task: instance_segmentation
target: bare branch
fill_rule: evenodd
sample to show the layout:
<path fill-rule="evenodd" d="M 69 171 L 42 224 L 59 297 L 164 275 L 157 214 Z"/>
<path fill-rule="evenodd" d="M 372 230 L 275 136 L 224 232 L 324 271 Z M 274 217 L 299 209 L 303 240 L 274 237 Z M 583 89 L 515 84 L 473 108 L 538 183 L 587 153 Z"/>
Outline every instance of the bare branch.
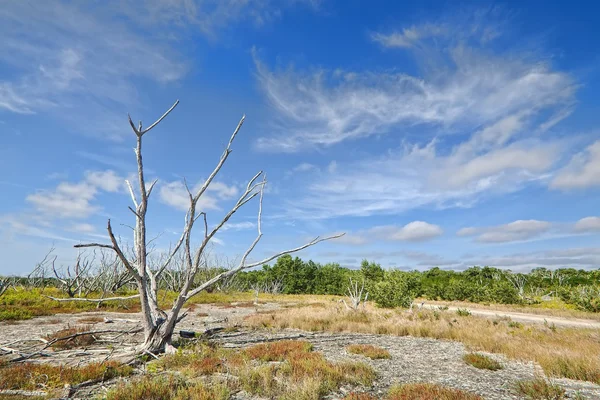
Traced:
<path fill-rule="evenodd" d="M 147 197 L 151 197 L 150 196 L 154 187 L 158 180 L 158 178 L 156 179 L 151 183 L 149 188 L 147 192 Z"/>
<path fill-rule="evenodd" d="M 80 244 L 74 245 L 74 248 L 85 248 L 94 247 L 105 248 L 113 250 L 115 250 L 113 246 L 111 245 L 96 243 L 90 243 L 86 244 Z"/>
<path fill-rule="evenodd" d="M 222 167 L 231 152 L 230 146 L 231 148 L 232 143 L 239 131 L 245 120 L 245 115 L 243 115 L 236 128 L 231 136 L 227 146 L 219 162 L 213 171 L 194 197 L 194 201 L 197 202 L 202 195 L 206 190 L 214 178 L 218 173 Z"/>
<path fill-rule="evenodd" d="M 123 264 L 134 276 L 134 277 L 139 278 L 140 276 L 136 270 L 131 265 L 122 251 L 116 239 L 112 230 L 111 224 L 109 219 L 107 223 L 107 229 L 109 236 L 113 246 L 112 247 L 117 254 Z"/>
<path fill-rule="evenodd" d="M 139 128 L 140 135 L 142 135 L 146 133 L 152 129 L 157 125 L 179 104 L 179 100 L 176 100 L 176 101 L 162 116 L 147 128 L 143 130 L 141 128 L 141 120 L 140 123 L 140 130 Z"/>
<path fill-rule="evenodd" d="M 138 207 L 138 203 L 136 199 L 135 193 L 132 185 L 129 180 L 125 180 L 125 181 L 127 185 L 133 202 L 136 208 Z"/>

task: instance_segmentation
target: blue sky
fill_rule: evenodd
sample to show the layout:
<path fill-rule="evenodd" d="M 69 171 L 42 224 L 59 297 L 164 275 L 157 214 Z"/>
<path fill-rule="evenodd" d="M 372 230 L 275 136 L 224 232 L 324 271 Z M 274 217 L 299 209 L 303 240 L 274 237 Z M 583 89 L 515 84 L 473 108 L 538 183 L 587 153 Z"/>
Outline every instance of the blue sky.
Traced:
<path fill-rule="evenodd" d="M 600 127 L 600 51 L 597 4 L 590 2 L 516 2 L 271 0 L 31 1 L 0 1 L 0 254 L 0 273 L 26 273 L 52 246 L 64 266 L 75 258 L 74 243 L 104 240 L 107 217 L 126 241 L 131 235 L 130 198 L 123 182 L 135 172 L 134 137 L 127 123 L 127 113 L 149 125 L 178 99 L 182 102 L 162 124 L 145 137 L 145 162 L 148 177 L 160 179 L 147 215 L 157 252 L 176 240 L 185 212 L 183 177 L 192 185 L 201 184 L 212 170 L 242 114 L 248 116 L 230 158 L 201 204 L 211 224 L 216 224 L 241 193 L 248 179 L 262 168 L 270 181 L 264 203 L 264 238 L 253 256 L 257 259 L 319 235 L 346 232 L 344 239 L 320 244 L 299 254 L 304 258 L 356 267 L 364 257 L 388 267 L 425 269 L 434 266 L 457 269 L 479 264 L 524 271 L 536 266 L 594 268 L 600 266 Z M 250 203 L 232 219 L 211 247 L 214 255 L 238 257 L 255 238 L 257 203 Z"/>

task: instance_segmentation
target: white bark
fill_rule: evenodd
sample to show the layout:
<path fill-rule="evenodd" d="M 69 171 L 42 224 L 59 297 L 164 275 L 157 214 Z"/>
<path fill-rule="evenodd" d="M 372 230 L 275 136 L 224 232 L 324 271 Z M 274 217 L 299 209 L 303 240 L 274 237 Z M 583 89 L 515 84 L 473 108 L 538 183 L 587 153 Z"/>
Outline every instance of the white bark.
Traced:
<path fill-rule="evenodd" d="M 245 120 L 243 115 L 234 131 L 217 165 L 196 193 L 192 193 L 184 180 L 189 198 L 189 208 L 186 214 L 182 234 L 160 267 L 152 271 L 148 261 L 148 244 L 146 236 L 146 216 L 148 201 L 156 182 L 146 186 L 143 163 L 142 150 L 143 136 L 158 124 L 178 105 L 178 101 L 155 122 L 143 130 L 141 120 L 137 127 L 129 117 L 129 123 L 136 136 L 136 146 L 134 150 L 137 162 L 138 196 L 130 182 L 127 183 L 134 207 L 129 208 L 135 216 L 136 222 L 134 229 L 134 257 L 128 258 L 116 239 L 109 219 L 107 229 L 111 244 L 94 243 L 78 245 L 74 247 L 99 247 L 113 250 L 126 269 L 133 277 L 138 289 L 142 312 L 145 342 L 139 351 L 153 353 L 169 351 L 171 344 L 171 339 L 176 323 L 182 318 L 179 314 L 186 301 L 195 295 L 232 276 L 243 270 L 264 264 L 280 256 L 301 250 L 323 241 L 341 237 L 343 234 L 323 238 L 318 237 L 307 243 L 298 247 L 280 252 L 257 262 L 248 262 L 248 257 L 263 236 L 261 223 L 264 188 L 266 184 L 266 177 L 261 170 L 248 182 L 245 190 L 232 208 L 214 228 L 209 232 L 206 213 L 197 211 L 197 204 L 223 166 L 232 152 L 231 147 Z M 235 268 L 219 274 L 195 287 L 194 280 L 203 264 L 207 246 L 216 234 L 237 211 L 255 197 L 259 197 L 258 222 L 258 234 Z M 162 311 L 158 304 L 158 281 L 179 251 L 183 251 L 184 277 L 177 297 L 169 312 Z M 193 252 L 191 237 L 195 222 L 203 216 L 204 234 L 203 239 L 198 249 Z M 262 181 L 256 182 L 262 176 Z"/>

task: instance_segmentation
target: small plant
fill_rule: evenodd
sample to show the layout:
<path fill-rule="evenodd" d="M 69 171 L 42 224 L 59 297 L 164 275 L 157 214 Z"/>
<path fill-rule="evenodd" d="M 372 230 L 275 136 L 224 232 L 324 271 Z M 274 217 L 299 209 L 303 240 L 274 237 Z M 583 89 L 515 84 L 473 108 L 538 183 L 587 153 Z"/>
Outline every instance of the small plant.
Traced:
<path fill-rule="evenodd" d="M 422 383 L 416 383 L 410 384 L 395 386 L 391 388 L 388 394 L 387 400 L 483 400 L 483 398 L 473 393 L 467 392 L 457 389 L 441 386 L 436 384 Z"/>
<path fill-rule="evenodd" d="M 561 400 L 566 398 L 565 395 L 566 391 L 561 387 L 543 378 L 538 378 L 531 380 L 525 380 L 517 382 L 516 387 L 518 393 L 527 397 L 527 399 L 534 400 Z"/>
<path fill-rule="evenodd" d="M 508 323 L 508 327 L 513 328 L 519 329 L 523 327 L 523 324 L 519 322 L 513 321 L 509 321 Z"/>
<path fill-rule="evenodd" d="M 497 361 L 485 355 L 476 353 L 470 353 L 463 356 L 463 360 L 468 364 L 474 367 L 481 369 L 485 369 L 493 371 L 499 370 L 504 367 Z"/>
<path fill-rule="evenodd" d="M 354 344 L 356 345 L 351 345 L 346 348 L 350 353 L 362 355 L 372 359 L 387 359 L 391 358 L 390 353 L 386 350 L 377 346 L 361 344 Z"/>
<path fill-rule="evenodd" d="M 447 311 L 449 310 L 449 306 L 448 305 L 445 305 L 441 306 L 436 307 L 441 311 Z"/>
<path fill-rule="evenodd" d="M 458 308 L 456 312 L 458 316 L 471 316 L 471 311 L 466 308 Z"/>

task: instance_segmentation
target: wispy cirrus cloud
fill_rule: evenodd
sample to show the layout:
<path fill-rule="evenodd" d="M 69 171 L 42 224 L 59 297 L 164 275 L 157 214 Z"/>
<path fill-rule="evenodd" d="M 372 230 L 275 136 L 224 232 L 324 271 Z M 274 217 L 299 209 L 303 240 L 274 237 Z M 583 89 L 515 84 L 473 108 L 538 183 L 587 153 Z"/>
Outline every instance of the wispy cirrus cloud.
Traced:
<path fill-rule="evenodd" d="M 419 75 L 397 71 L 368 71 L 318 70 L 310 72 L 289 69 L 271 70 L 254 52 L 258 81 L 279 118 L 273 121 L 272 134 L 258 139 L 256 145 L 259 150 L 291 152 L 325 147 L 382 134 L 400 136 L 402 147 L 338 165 L 334 170 L 314 174 L 303 195 L 286 205 L 287 215 L 313 219 L 397 213 L 425 206 L 439 208 L 472 206 L 485 197 L 517 191 L 529 185 L 547 185 L 574 146 L 570 139 L 552 135 L 551 130 L 573 111 L 578 84 L 570 74 L 555 69 L 540 52 L 499 50 L 489 43 L 500 31 L 498 23 L 485 40 L 480 40 L 485 28 L 482 16 L 471 25 L 431 24 L 416 25 L 401 31 L 401 36 L 389 37 L 388 46 L 411 52 L 421 67 Z M 433 65 L 425 63 L 433 57 L 444 61 Z M 374 34 L 378 43 L 384 40 L 384 33 Z"/>
<path fill-rule="evenodd" d="M 256 145 L 260 150 L 293 152 L 309 148 L 327 146 L 380 134 L 402 134 L 417 126 L 429 137 L 442 133 L 464 134 L 520 112 L 527 122 L 534 120 L 543 111 L 555 111 L 538 123 L 549 129 L 548 121 L 552 119 L 554 124 L 569 115 L 576 86 L 574 81 L 568 74 L 555 70 L 544 60 L 530 60 L 528 56 L 497 54 L 463 46 L 440 49 L 437 55 L 447 54 L 449 66 L 428 72 L 421 76 L 394 71 L 366 71 L 362 72 L 318 69 L 312 72 L 303 72 L 292 69 L 272 71 L 254 54 L 258 80 L 272 107 L 279 112 L 280 118 L 272 129 L 273 135 L 259 138 Z"/>
<path fill-rule="evenodd" d="M 141 8 L 139 2 L 133 0 L 97 2 L 42 2 L 25 0 L 14 2 L 4 2 L 0 10 L 0 72 L 0 111 L 23 114 L 48 113 L 68 123 L 74 131 L 120 141 L 126 133 L 126 111 L 134 112 L 148 106 L 137 93 L 140 80 L 159 85 L 166 85 L 181 80 L 188 72 L 190 63 L 177 45 L 197 34 L 215 40 L 219 32 L 246 18 L 260 25 L 278 18 L 282 10 L 304 2 L 312 8 L 318 8 L 318 1 L 291 0 L 283 2 L 264 0 L 236 1 L 194 0 L 149 0 Z"/>

